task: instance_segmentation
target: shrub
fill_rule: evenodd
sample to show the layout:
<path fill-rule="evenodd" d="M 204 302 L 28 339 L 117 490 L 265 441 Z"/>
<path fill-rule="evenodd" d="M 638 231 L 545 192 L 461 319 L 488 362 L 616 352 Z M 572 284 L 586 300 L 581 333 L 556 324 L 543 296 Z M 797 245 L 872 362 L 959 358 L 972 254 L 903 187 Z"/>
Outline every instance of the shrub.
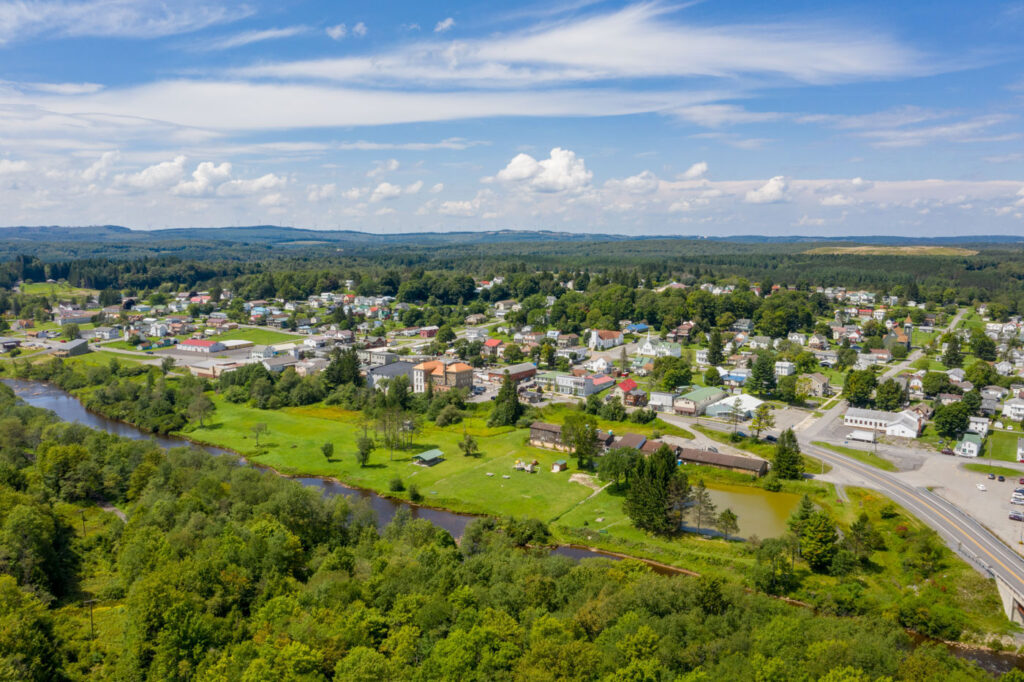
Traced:
<path fill-rule="evenodd" d="M 389 490 L 392 492 L 400 492 L 405 490 L 405 486 L 402 480 L 399 476 L 395 476 L 390 480 L 389 485 Z"/>
<path fill-rule="evenodd" d="M 422 496 L 415 484 L 411 484 L 408 488 L 410 499 L 414 502 L 418 502 L 422 500 Z"/>
<path fill-rule="evenodd" d="M 456 405 L 448 404 L 439 412 L 435 420 L 435 424 L 440 427 L 447 426 L 451 424 L 462 422 L 462 416 Z"/>

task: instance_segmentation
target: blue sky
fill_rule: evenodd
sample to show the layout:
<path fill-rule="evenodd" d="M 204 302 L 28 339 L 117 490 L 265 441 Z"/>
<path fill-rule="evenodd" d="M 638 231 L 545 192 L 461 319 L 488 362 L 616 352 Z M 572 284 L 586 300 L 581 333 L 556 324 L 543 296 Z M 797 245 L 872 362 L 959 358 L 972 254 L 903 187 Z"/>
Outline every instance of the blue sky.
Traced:
<path fill-rule="evenodd" d="M 1024 222 L 1024 2 L 848 2 L 834 8 L 815 2 L 664 2 L 412 3 L 284 1 L 236 3 L 128 0 L 0 0 L 0 201 L 3 224 L 120 224 L 136 228 L 270 224 L 373 231 L 534 229 L 664 235 L 793 234 L 930 236 L 1021 232 Z"/>

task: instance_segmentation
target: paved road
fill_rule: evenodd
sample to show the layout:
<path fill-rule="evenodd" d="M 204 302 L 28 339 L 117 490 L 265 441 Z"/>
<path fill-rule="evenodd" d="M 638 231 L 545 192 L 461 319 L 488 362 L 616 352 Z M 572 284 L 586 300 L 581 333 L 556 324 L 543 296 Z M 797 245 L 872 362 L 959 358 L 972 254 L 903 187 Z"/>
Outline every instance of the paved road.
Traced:
<path fill-rule="evenodd" d="M 801 450 L 808 454 L 862 478 L 869 486 L 883 493 L 902 506 L 909 512 L 935 530 L 948 545 L 965 557 L 983 574 L 998 576 L 1019 594 L 1024 595 L 1024 558 L 1008 547 L 987 529 L 961 509 L 924 488 L 911 486 L 900 480 L 898 476 L 861 463 L 853 459 L 816 446 L 801 437 Z"/>

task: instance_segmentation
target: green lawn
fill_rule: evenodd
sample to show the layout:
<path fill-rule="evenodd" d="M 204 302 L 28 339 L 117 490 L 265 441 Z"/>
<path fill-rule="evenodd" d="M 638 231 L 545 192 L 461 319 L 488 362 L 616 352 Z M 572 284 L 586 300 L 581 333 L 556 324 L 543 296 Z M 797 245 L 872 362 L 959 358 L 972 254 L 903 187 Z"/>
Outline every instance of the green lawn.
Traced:
<path fill-rule="evenodd" d="M 989 432 L 986 441 L 984 454 L 987 458 L 1006 461 L 1017 461 L 1016 455 L 1017 449 L 1017 441 L 1020 436 L 1016 433 L 1003 431 L 994 430 Z"/>
<path fill-rule="evenodd" d="M 897 467 L 891 462 L 870 452 L 838 445 L 834 445 L 823 442 L 815 441 L 812 443 L 819 447 L 828 449 L 855 459 L 861 462 L 886 471 L 897 471 Z"/>
<path fill-rule="evenodd" d="M 304 337 L 300 335 L 264 329 L 253 329 L 243 328 L 230 331 L 217 335 L 213 338 L 218 341 L 233 340 L 246 340 L 258 345 L 267 345 L 291 342 L 301 342 Z"/>
<path fill-rule="evenodd" d="M 556 460 L 569 458 L 564 454 L 527 446 L 527 429 L 489 428 L 481 417 L 468 417 L 463 423 L 443 428 L 428 423 L 414 439 L 414 447 L 392 454 L 383 448 L 374 449 L 367 467 L 359 467 L 355 459 L 356 440 L 361 434 L 361 414 L 332 407 L 314 406 L 267 411 L 231 404 L 215 395 L 216 411 L 211 424 L 184 435 L 238 451 L 255 461 L 285 473 L 336 477 L 347 483 L 387 493 L 391 479 L 397 476 L 407 485 L 416 484 L 426 503 L 463 512 L 527 516 L 549 521 L 594 492 L 589 487 L 569 480 L 573 472 L 551 473 L 551 466 Z M 413 463 L 414 454 L 438 447 L 445 453 L 445 461 L 428 468 Z M 466 458 L 457 447 L 465 431 L 477 439 L 482 457 Z M 539 473 L 529 474 L 512 470 L 516 459 L 540 461 Z M 269 427 L 257 449 L 251 426 L 261 421 Z M 321 443 L 332 441 L 336 452 L 332 461 L 326 461 L 320 451 Z M 397 495 L 408 497 L 408 491 Z"/>
<path fill-rule="evenodd" d="M 688 430 L 668 423 L 658 418 L 647 424 L 638 424 L 630 422 L 615 422 L 595 417 L 598 428 L 620 435 L 627 432 L 637 433 L 650 438 L 659 435 L 670 435 L 687 439 L 693 439 L 694 435 Z M 574 406 L 564 403 L 557 403 L 544 408 L 543 417 L 547 422 L 561 424 L 568 415 L 580 412 Z"/>
<path fill-rule="evenodd" d="M 98 290 L 73 287 L 66 282 L 51 283 L 43 282 L 24 283 L 21 287 L 21 293 L 28 295 L 44 295 L 71 296 L 94 296 L 99 294 Z"/>

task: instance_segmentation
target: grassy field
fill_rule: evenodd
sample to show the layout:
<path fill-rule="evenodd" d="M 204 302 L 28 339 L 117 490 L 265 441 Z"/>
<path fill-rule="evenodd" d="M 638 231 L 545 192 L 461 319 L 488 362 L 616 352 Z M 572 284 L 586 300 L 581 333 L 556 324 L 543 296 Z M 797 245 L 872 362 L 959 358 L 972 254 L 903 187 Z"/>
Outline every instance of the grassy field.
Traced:
<path fill-rule="evenodd" d="M 1003 431 L 993 430 L 988 434 L 985 445 L 985 456 L 992 459 L 1007 461 L 1017 461 L 1016 455 L 1017 449 L 1017 440 L 1020 436 L 1016 433 Z"/>
<path fill-rule="evenodd" d="M 650 438 L 662 435 L 670 435 L 687 439 L 693 439 L 694 435 L 686 429 L 670 424 L 658 418 L 648 424 L 641 424 L 614 422 L 595 417 L 599 429 L 612 432 L 617 436 L 627 432 L 637 433 Z M 550 422 L 562 424 L 566 416 L 579 412 L 572 406 L 565 403 L 557 403 L 544 408 L 544 419 Z"/>
<path fill-rule="evenodd" d="M 215 396 L 217 410 L 211 423 L 185 435 L 205 442 L 237 450 L 258 463 L 285 473 L 336 477 L 347 483 L 387 493 L 391 479 L 399 476 L 407 486 L 415 483 L 427 504 L 465 512 L 525 516 L 549 520 L 561 514 L 593 492 L 591 488 L 569 480 L 572 472 L 551 473 L 551 466 L 557 459 L 568 459 L 565 454 L 531 447 L 526 444 L 528 432 L 524 429 L 487 427 L 482 417 L 468 417 L 463 423 L 442 428 L 427 423 L 408 449 L 391 453 L 383 448 L 374 449 L 367 467 L 360 467 L 355 458 L 357 438 L 362 434 L 361 414 L 333 407 L 315 406 L 267 411 L 231 404 Z M 412 456 L 437 447 L 443 451 L 446 459 L 430 468 L 414 464 Z M 481 457 L 465 457 L 456 446 L 466 432 L 478 440 Z M 540 472 L 531 474 L 512 470 L 517 459 L 540 461 Z M 264 422 L 269 428 L 257 447 L 251 425 Z M 334 458 L 327 462 L 319 449 L 324 442 L 334 443 Z M 368 424 L 369 435 L 373 436 L 373 424 Z M 408 491 L 395 494 L 408 498 Z"/>
<path fill-rule="evenodd" d="M 98 290 L 73 287 L 65 282 L 52 283 L 42 282 L 25 283 L 21 287 L 21 293 L 28 295 L 46 295 L 69 296 L 94 296 L 99 294 Z"/>
<path fill-rule="evenodd" d="M 246 340 L 258 345 L 267 345 L 291 342 L 301 342 L 304 337 L 300 335 L 264 329 L 260 329 L 242 328 L 219 334 L 214 337 L 216 341 L 237 340 Z"/>
<path fill-rule="evenodd" d="M 915 256 L 967 256 L 976 255 L 978 251 L 954 247 L 942 246 L 876 246 L 867 245 L 863 246 L 843 247 L 821 247 L 809 250 L 804 253 L 815 255 L 892 255 Z"/>
<path fill-rule="evenodd" d="M 819 447 L 828 449 L 855 459 L 861 462 L 886 471 L 897 471 L 897 467 L 891 462 L 870 452 L 842 446 L 829 444 L 824 442 L 814 441 L 813 444 Z"/>

